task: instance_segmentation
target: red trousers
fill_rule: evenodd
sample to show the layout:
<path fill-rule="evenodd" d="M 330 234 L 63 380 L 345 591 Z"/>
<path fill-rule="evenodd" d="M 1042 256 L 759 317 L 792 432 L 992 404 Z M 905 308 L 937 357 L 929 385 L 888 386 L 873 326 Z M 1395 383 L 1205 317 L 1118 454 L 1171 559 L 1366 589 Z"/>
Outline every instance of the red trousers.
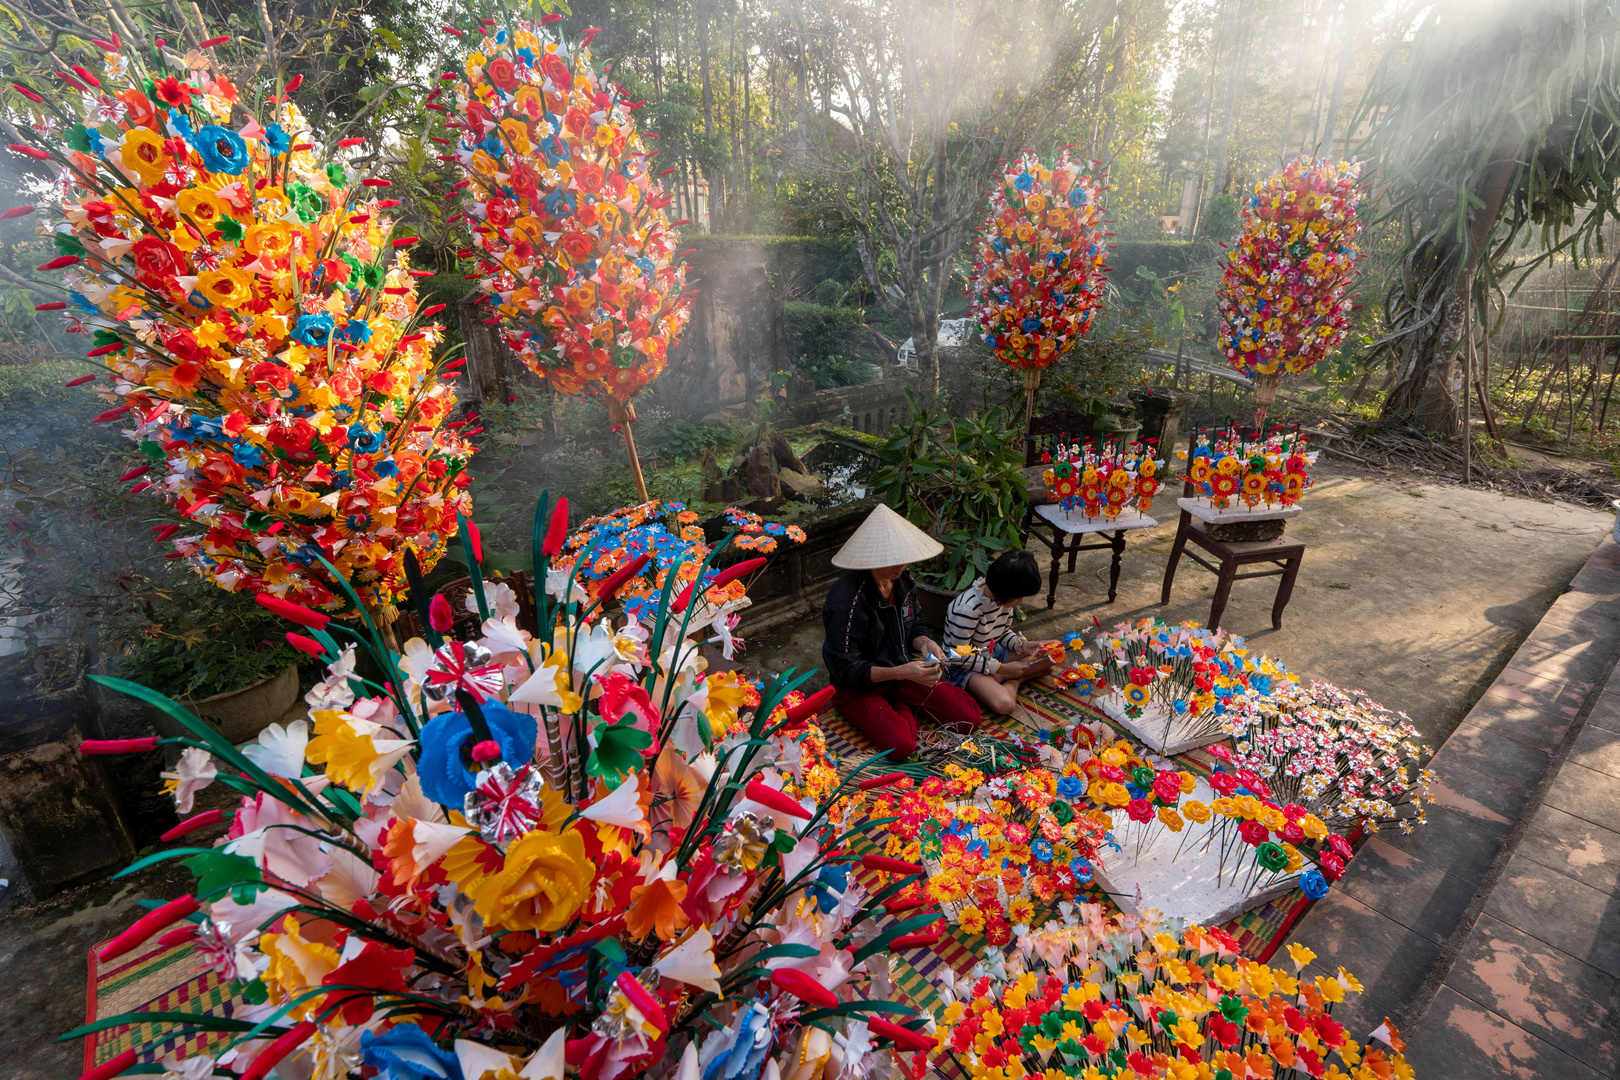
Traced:
<path fill-rule="evenodd" d="M 838 690 L 831 703 L 879 751 L 892 750 L 889 760 L 898 762 L 907 758 L 916 750 L 919 730 L 919 715 L 944 728 L 964 732 L 977 726 L 982 718 L 979 704 L 970 694 L 941 680 L 930 688 L 909 680 L 880 684 L 870 691 Z"/>

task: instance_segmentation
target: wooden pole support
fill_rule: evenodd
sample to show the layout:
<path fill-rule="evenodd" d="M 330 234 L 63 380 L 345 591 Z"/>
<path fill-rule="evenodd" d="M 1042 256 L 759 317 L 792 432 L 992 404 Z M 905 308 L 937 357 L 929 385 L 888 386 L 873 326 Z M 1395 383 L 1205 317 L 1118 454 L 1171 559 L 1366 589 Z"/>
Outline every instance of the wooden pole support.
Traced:
<path fill-rule="evenodd" d="M 611 399 L 607 402 L 610 418 L 619 429 L 623 437 L 634 483 L 641 503 L 650 502 L 634 439 L 632 426 L 635 419 L 634 405 L 627 403 L 621 404 Z"/>

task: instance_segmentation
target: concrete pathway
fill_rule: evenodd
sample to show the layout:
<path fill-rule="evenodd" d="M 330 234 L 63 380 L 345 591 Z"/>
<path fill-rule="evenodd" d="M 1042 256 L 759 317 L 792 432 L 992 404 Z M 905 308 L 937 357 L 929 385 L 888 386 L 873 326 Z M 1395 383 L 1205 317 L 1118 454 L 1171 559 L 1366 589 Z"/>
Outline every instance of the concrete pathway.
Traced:
<path fill-rule="evenodd" d="M 1614 515 L 1453 486 L 1366 477 L 1325 464 L 1300 516 L 1289 523 L 1287 533 L 1307 542 L 1303 565 L 1280 631 L 1269 625 L 1276 578 L 1236 582 L 1222 626 L 1301 675 L 1364 690 L 1378 703 L 1409 714 L 1427 743 L 1438 749 L 1612 527 Z M 1215 576 L 1184 560 L 1168 606 L 1158 601 L 1178 514 L 1173 498 L 1160 498 L 1153 507 L 1162 525 L 1128 535 L 1117 601 L 1107 602 L 1108 552 L 1081 553 L 1075 572 L 1062 574 L 1055 609 L 1046 610 L 1044 595 L 1024 608 L 1023 634 L 1056 638 L 1068 631 L 1142 618 L 1208 621 Z M 819 618 L 752 639 L 746 611 L 740 631 L 750 639 L 742 664 L 748 671 L 819 668 L 823 633 Z"/>
<path fill-rule="evenodd" d="M 1362 981 L 1367 992 L 1334 1015 L 1353 1031 L 1368 1032 L 1386 1016 L 1396 1019 L 1409 1043 L 1408 1059 L 1419 1078 L 1594 1078 L 1620 1075 L 1620 680 L 1610 685 L 1620 642 L 1620 547 L 1605 539 L 1431 761 L 1439 782 L 1428 825 L 1409 836 L 1386 835 L 1369 838 L 1335 891 L 1307 914 L 1291 936 L 1319 954 L 1314 967 L 1329 973 L 1344 965 Z"/>

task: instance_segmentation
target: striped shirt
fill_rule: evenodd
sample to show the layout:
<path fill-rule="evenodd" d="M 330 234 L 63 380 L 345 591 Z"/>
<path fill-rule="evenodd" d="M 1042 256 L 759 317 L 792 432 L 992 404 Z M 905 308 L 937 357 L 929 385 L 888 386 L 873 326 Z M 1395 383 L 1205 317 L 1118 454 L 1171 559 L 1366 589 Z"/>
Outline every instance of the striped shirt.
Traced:
<path fill-rule="evenodd" d="M 946 613 L 943 645 L 947 650 L 963 645 L 970 645 L 977 654 L 965 666 L 972 671 L 990 673 L 996 672 L 1001 664 L 988 654 L 997 644 L 1012 653 L 1025 645 L 1025 638 L 1012 629 L 1015 608 L 1003 606 L 992 597 L 982 577 L 953 601 Z"/>

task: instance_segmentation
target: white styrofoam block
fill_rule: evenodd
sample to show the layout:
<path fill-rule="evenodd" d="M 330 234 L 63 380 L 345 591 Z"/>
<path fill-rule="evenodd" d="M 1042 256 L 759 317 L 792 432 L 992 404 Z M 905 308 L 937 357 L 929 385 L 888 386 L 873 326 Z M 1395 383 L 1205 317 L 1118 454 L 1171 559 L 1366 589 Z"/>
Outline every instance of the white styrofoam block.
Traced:
<path fill-rule="evenodd" d="M 1215 507 L 1209 498 L 1200 496 L 1192 498 L 1177 498 L 1177 506 L 1202 522 L 1213 524 L 1247 521 L 1290 519 L 1301 514 L 1302 508 L 1297 504 L 1290 506 L 1268 506 L 1262 503 L 1252 508 L 1233 495 L 1230 505 L 1224 509 Z"/>
<path fill-rule="evenodd" d="M 1121 852 L 1105 847 L 1095 871 L 1095 880 L 1127 914 L 1155 909 L 1168 917 L 1180 917 L 1206 927 L 1223 923 L 1295 887 L 1298 875 L 1275 876 L 1262 871 L 1253 885 L 1244 888 L 1252 861 L 1235 874 L 1232 857 L 1250 858 L 1247 844 L 1230 856 L 1218 888 L 1216 883 L 1220 862 L 1219 841 L 1202 850 L 1204 838 L 1223 820 L 1217 816 L 1201 826 L 1189 820 L 1183 830 L 1187 841 L 1165 829 L 1154 844 L 1137 856 L 1134 832 L 1138 827 L 1122 809 L 1111 811 Z M 1217 796 L 1200 777 L 1193 793 L 1185 798 L 1211 803 Z M 1180 845 L 1179 856 L 1171 860 Z"/>
<path fill-rule="evenodd" d="M 1140 718 L 1132 718 L 1126 713 L 1124 700 L 1118 692 L 1112 692 L 1095 700 L 1095 704 L 1108 716 L 1130 732 L 1136 739 L 1155 752 L 1167 755 L 1174 755 L 1221 741 L 1227 735 L 1221 728 L 1206 732 L 1204 721 L 1187 716 L 1174 716 L 1168 706 L 1155 702 L 1143 708 Z"/>

